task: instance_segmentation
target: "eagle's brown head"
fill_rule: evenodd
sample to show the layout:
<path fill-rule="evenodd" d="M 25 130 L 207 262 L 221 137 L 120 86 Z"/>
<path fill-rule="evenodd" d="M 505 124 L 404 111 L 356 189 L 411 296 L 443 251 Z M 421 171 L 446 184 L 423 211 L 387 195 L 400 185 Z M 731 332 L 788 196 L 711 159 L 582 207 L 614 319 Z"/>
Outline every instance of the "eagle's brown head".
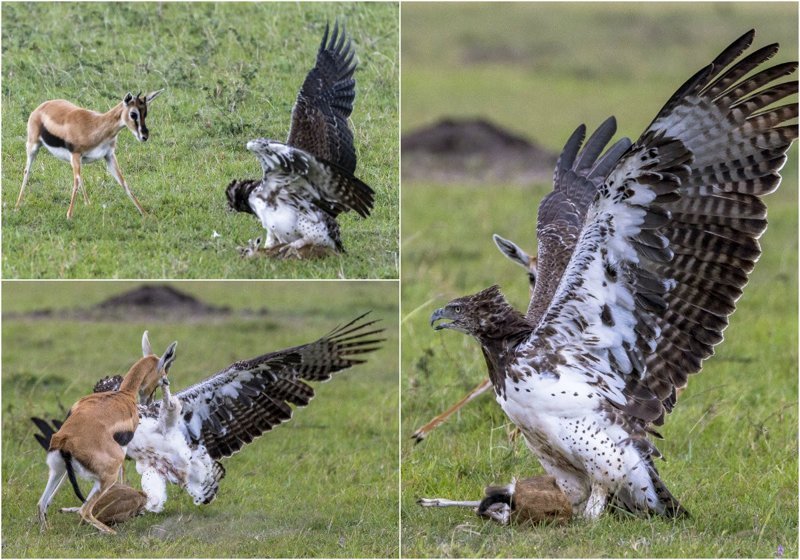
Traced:
<path fill-rule="evenodd" d="M 475 294 L 454 299 L 445 306 L 433 312 L 430 321 L 432 326 L 438 321 L 449 320 L 449 322 L 441 322 L 435 325 L 435 330 L 448 329 L 455 330 L 473 336 L 481 341 L 504 338 L 522 331 L 531 331 L 531 326 L 527 320 L 508 303 L 496 284 Z"/>

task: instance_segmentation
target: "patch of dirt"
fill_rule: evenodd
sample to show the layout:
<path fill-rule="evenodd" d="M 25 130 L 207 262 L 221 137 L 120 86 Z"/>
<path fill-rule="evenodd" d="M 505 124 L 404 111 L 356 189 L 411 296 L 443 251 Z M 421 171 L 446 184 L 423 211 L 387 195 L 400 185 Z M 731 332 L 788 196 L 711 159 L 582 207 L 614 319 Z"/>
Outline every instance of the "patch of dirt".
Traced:
<path fill-rule="evenodd" d="M 267 310 L 263 308 L 255 311 L 244 311 L 237 313 L 226 306 L 214 306 L 203 302 L 193 296 L 168 285 L 146 284 L 139 287 L 109 298 L 91 307 L 63 310 L 43 309 L 25 313 L 9 313 L 5 318 L 52 319 L 87 321 L 129 321 L 158 320 L 181 321 L 204 320 L 219 318 L 228 318 L 234 316 L 262 316 L 267 314 Z"/>
<path fill-rule="evenodd" d="M 473 182 L 506 182 L 527 184 L 551 178 L 557 158 L 557 154 L 483 119 L 445 119 L 402 136 L 402 172 L 404 181 Z"/>

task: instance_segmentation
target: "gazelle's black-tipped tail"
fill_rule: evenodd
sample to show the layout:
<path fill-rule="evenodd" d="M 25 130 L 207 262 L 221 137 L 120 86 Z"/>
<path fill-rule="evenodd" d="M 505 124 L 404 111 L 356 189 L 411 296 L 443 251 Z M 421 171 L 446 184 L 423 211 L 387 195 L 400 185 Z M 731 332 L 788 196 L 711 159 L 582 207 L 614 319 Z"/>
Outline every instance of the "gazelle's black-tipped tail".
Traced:
<path fill-rule="evenodd" d="M 46 420 L 36 417 L 30 417 L 31 420 L 42 433 L 34 434 L 35 440 L 47 451 L 49 451 L 51 438 L 61 426 L 63 422 L 53 419 L 49 424 Z M 72 466 L 67 458 L 65 458 L 68 477 L 73 488 L 75 495 L 82 503 L 86 501 L 82 493 L 79 486 Z"/>

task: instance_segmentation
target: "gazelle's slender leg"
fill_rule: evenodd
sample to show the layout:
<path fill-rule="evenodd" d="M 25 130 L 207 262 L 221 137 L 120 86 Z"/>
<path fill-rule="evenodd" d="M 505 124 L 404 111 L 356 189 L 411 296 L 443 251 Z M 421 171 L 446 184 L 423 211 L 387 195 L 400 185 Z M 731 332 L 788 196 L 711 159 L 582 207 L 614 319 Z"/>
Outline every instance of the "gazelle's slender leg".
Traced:
<path fill-rule="evenodd" d="M 89 205 L 90 203 L 87 191 L 85 187 L 85 183 L 83 182 L 81 177 L 81 182 L 80 180 L 79 185 L 80 189 L 83 196 L 84 202 L 85 205 Z"/>
<path fill-rule="evenodd" d="M 114 153 L 113 151 L 106 157 L 107 167 L 109 172 L 124 189 L 126 193 L 135 205 L 142 216 L 146 215 L 140 204 L 130 189 L 123 177 Z"/>
<path fill-rule="evenodd" d="M 40 526 L 40 530 L 44 531 L 47 527 L 46 512 L 53 497 L 59 489 L 66 477 L 66 466 L 62 458 L 57 451 L 52 451 L 48 453 L 47 462 L 49 469 L 48 481 L 45 489 L 38 503 L 38 515 Z"/>
<path fill-rule="evenodd" d="M 71 153 L 71 163 L 73 171 L 74 181 L 70 202 L 66 218 L 71 219 L 73 212 L 75 198 L 81 182 L 81 155 L 78 153 Z"/>
<path fill-rule="evenodd" d="M 480 505 L 481 501 L 459 501 L 440 498 L 420 498 L 416 501 L 420 506 L 427 507 L 463 507 L 476 508 Z"/>
<path fill-rule="evenodd" d="M 418 443 L 424 439 L 429 433 L 449 418 L 453 414 L 465 405 L 492 387 L 491 381 L 486 379 L 473 389 L 457 403 L 443 413 L 437 416 L 425 425 L 418 429 L 411 437 Z"/>
<path fill-rule="evenodd" d="M 15 207 L 16 210 L 20 207 L 24 190 L 29 179 L 30 171 L 40 148 L 42 144 L 38 141 L 30 142 L 29 140 L 26 144 L 26 152 L 27 156 L 26 161 L 26 165 L 24 171 L 22 184 Z"/>
<path fill-rule="evenodd" d="M 78 512 L 83 521 L 90 523 L 103 533 L 116 534 L 116 532 L 112 529 L 95 518 L 92 511 L 97 502 L 113 485 L 117 474 L 113 473 L 101 481 L 98 491 L 92 491 L 84 504 Z"/>

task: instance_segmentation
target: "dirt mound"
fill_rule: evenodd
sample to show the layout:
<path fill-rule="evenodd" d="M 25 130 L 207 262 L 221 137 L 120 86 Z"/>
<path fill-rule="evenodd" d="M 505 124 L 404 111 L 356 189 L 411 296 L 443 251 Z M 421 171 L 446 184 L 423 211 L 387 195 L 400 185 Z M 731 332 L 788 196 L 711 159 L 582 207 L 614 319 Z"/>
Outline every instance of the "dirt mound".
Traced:
<path fill-rule="evenodd" d="M 135 308 L 141 311 L 154 312 L 176 312 L 194 314 L 207 314 L 230 313 L 230 308 L 212 306 L 204 303 L 192 296 L 167 285 L 144 285 L 138 288 L 110 298 L 94 306 L 95 309 L 107 311 L 122 308 Z"/>
<path fill-rule="evenodd" d="M 154 320 L 171 321 L 207 321 L 217 319 L 226 320 L 232 317 L 261 317 L 268 313 L 267 309 L 233 311 L 230 307 L 210 305 L 169 285 L 146 284 L 107 299 L 91 307 L 62 310 L 42 309 L 20 314 L 10 313 L 3 315 L 7 319 L 18 318 L 51 320 L 55 319 L 100 322 L 98 321 L 150 321 Z"/>
<path fill-rule="evenodd" d="M 404 135 L 402 139 L 402 164 L 403 180 L 416 181 L 468 182 L 502 182 L 527 183 L 548 179 L 552 174 L 557 155 L 484 119 L 453 119 L 445 118 L 434 124 Z"/>

